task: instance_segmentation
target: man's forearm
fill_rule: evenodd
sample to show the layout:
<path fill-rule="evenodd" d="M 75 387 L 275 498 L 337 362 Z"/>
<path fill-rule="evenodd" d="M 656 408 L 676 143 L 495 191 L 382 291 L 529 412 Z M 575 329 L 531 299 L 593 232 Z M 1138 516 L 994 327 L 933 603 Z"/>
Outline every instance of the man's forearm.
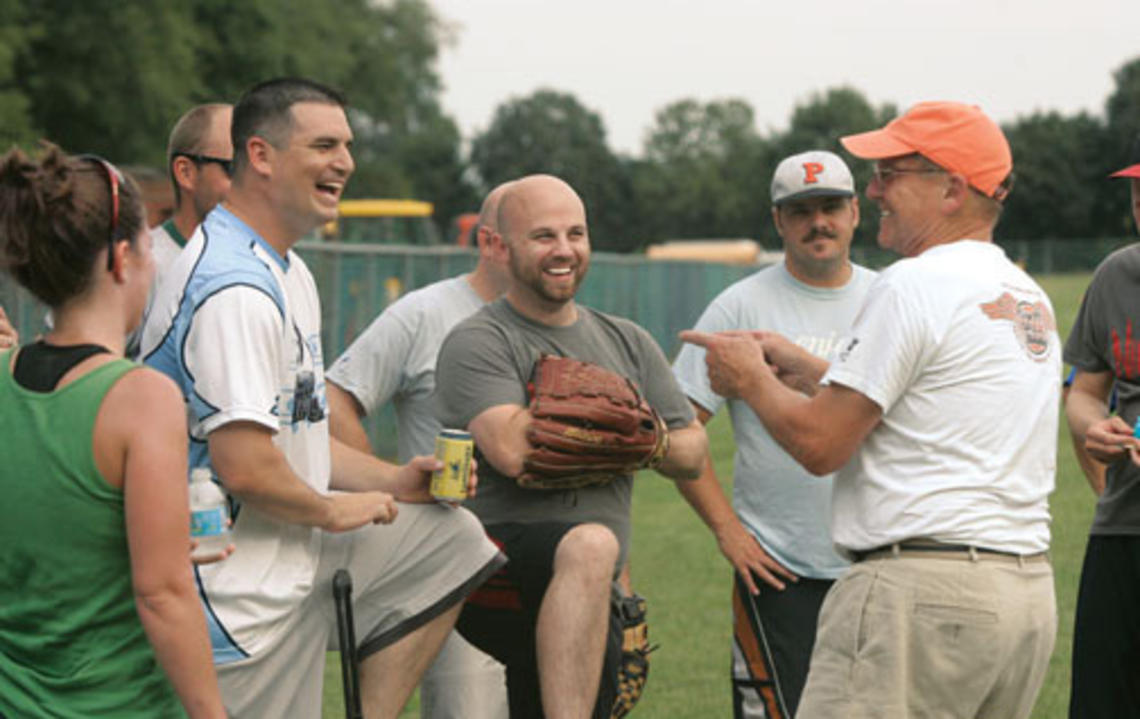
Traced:
<path fill-rule="evenodd" d="M 1075 442 L 1083 446 L 1089 427 L 1109 416 L 1109 411 L 1107 403 L 1104 399 L 1075 388 L 1069 392 L 1065 405 L 1065 413 L 1067 422 Z"/>
<path fill-rule="evenodd" d="M 770 373 L 758 377 L 756 382 L 741 398 L 756 414 L 774 440 L 798 462 L 806 467 L 812 459 L 813 449 L 817 443 L 812 435 L 819 427 L 813 427 L 814 423 L 803 421 L 802 415 L 808 401 L 803 395 L 784 384 Z"/>
<path fill-rule="evenodd" d="M 1079 439 L 1070 433 L 1074 455 L 1094 494 L 1099 497 L 1103 494 L 1106 486 L 1106 465 L 1092 457 L 1085 447 L 1083 439 Z"/>
<path fill-rule="evenodd" d="M 470 422 L 468 427 L 483 456 L 498 472 L 507 477 L 516 477 L 522 474 L 524 457 L 532 448 L 526 437 L 526 431 L 531 422 L 531 416 L 527 408 L 516 405 L 499 405 L 490 408 L 481 413 Z"/>
<path fill-rule="evenodd" d="M 704 427 L 699 421 L 695 420 L 690 425 L 669 432 L 669 450 L 656 470 L 672 479 L 690 481 L 700 476 L 708 448 L 707 437 Z"/>
<path fill-rule="evenodd" d="M 694 331 L 682 331 L 681 339 L 705 348 L 710 384 L 714 391 L 726 398 L 740 398 L 755 412 L 774 440 L 809 472 L 818 475 L 830 474 L 848 461 L 881 418 L 882 410 L 874 401 L 855 390 L 833 383 L 822 388 L 810 399 L 785 384 L 765 361 L 764 341 L 755 335 L 732 333 L 713 334 Z M 797 356 L 802 360 L 806 353 L 781 338 L 777 345 L 794 361 Z M 813 361 L 806 365 L 818 369 L 820 365 Z"/>
<path fill-rule="evenodd" d="M 250 424 L 234 423 L 215 430 L 208 438 L 211 461 L 225 488 L 244 502 L 281 521 L 308 526 L 323 527 L 329 523 L 332 510 L 327 497 L 317 492 L 296 475 L 285 456 L 273 443 L 267 429 Z"/>
<path fill-rule="evenodd" d="M 726 496 L 721 488 L 710 458 L 706 455 L 700 475 L 695 480 L 677 483 L 678 490 L 710 530 L 717 535 L 727 525 L 738 520 Z"/>
<path fill-rule="evenodd" d="M 389 462 L 379 459 L 333 437 L 331 437 L 331 488 L 343 491 L 382 491 L 393 493 L 398 491 L 395 480 L 400 467 Z"/>
<path fill-rule="evenodd" d="M 366 431 L 363 425 L 362 409 L 352 394 L 330 381 L 326 386 L 326 393 L 329 405 L 329 428 L 330 436 L 358 450 L 369 454 L 373 451 Z"/>
<path fill-rule="evenodd" d="M 210 455 L 215 469 L 227 489 L 249 505 L 282 522 L 314 527 L 333 532 L 347 531 L 371 523 L 387 523 L 394 519 L 397 511 L 392 495 L 381 491 L 362 491 L 324 495 L 311 488 L 292 470 L 285 455 L 272 443 L 270 433 L 263 427 L 249 423 L 233 423 L 214 431 L 209 438 Z"/>
<path fill-rule="evenodd" d="M 858 392 L 840 385 L 825 385 L 815 396 L 808 398 L 786 386 L 771 373 L 764 373 L 741 397 L 758 416 L 774 440 L 805 469 L 818 476 L 835 472 L 853 456 L 862 442 L 878 423 L 881 417 L 881 410 L 875 403 Z"/>
<path fill-rule="evenodd" d="M 237 496 L 240 500 L 277 519 L 289 523 L 315 527 L 325 527 L 329 522 L 331 508 L 327 497 L 317 492 L 299 478 L 282 455 L 278 462 L 267 462 L 260 469 L 243 473 L 241 480 L 227 479 L 224 471 L 218 471 L 227 489 Z"/>

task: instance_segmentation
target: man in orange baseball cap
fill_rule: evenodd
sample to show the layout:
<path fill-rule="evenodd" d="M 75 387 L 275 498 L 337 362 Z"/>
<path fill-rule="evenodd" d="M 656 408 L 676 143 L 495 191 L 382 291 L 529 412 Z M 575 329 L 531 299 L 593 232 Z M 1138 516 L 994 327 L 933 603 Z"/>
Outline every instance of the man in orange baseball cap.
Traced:
<path fill-rule="evenodd" d="M 1065 410 L 1072 436 L 1092 457 L 1106 465 L 1104 492 L 1100 492 L 1083 563 L 1075 617 L 1072 662 L 1072 687 L 1069 716 L 1084 719 L 1140 716 L 1140 695 L 1137 690 L 1140 649 L 1140 625 L 1135 608 L 1140 604 L 1140 444 L 1134 435 L 1140 412 L 1140 364 L 1129 338 L 1140 321 L 1140 244 L 1132 244 L 1109 255 L 1098 267 L 1065 346 L 1064 359 L 1076 369 Z M 1140 231 L 1140 136 L 1136 138 L 1130 165 L 1110 176 L 1130 180 L 1133 216 Z M 1115 389 L 1118 401 L 1115 413 L 1109 409 L 1109 398 Z"/>
<path fill-rule="evenodd" d="M 1008 143 L 1000 127 L 975 106 L 952 102 L 924 102 L 917 105 L 881 129 L 841 138 L 843 146 L 857 157 L 876 161 L 873 180 L 866 193 L 883 211 L 879 240 L 881 245 L 907 256 L 913 256 L 934 245 L 964 237 L 988 241 L 999 216 L 1001 207 L 1012 186 L 1012 158 Z M 916 181 L 931 185 L 947 181 L 955 190 L 952 194 L 956 206 L 943 208 L 954 212 L 922 213 L 924 221 L 935 221 L 947 230 L 946 224 L 967 226 L 947 232 L 916 231 L 905 223 L 911 220 L 900 218 L 896 210 L 906 209 L 889 189 L 897 184 L 908 187 L 915 183 L 895 182 L 899 175 L 923 175 Z"/>
<path fill-rule="evenodd" d="M 923 102 L 879 130 L 840 139 L 855 156 L 877 161 L 867 195 L 881 210 L 879 243 L 907 257 L 880 273 L 830 361 L 814 357 L 784 338 L 686 332 L 681 338 L 704 346 L 713 391 L 746 402 L 782 448 L 813 474 L 834 473 L 830 530 L 833 542 L 854 564 L 830 589 L 820 614 L 818 631 L 798 715 L 818 719 L 930 716 L 1028 718 L 1043 680 L 1053 647 L 1056 624 L 1047 499 L 1054 485 L 1061 352 L 1050 302 L 1044 291 L 991 240 L 1010 183 L 1012 158 L 1002 130 L 976 107 L 959 103 Z M 803 394 L 782 383 L 784 377 L 818 384 Z"/>

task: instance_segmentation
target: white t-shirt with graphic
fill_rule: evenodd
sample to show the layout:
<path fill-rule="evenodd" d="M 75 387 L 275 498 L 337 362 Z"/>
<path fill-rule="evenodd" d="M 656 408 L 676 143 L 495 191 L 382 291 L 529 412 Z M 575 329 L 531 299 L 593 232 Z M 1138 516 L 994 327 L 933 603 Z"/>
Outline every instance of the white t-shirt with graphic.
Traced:
<path fill-rule="evenodd" d="M 989 242 L 963 240 L 931 248 L 919 256 L 899 261 L 881 273 L 822 382 L 844 385 L 863 394 L 882 408 L 882 419 L 849 462 L 835 475 L 832 534 L 840 548 L 865 550 L 917 537 L 1019 553 L 1046 551 L 1050 540 L 1047 497 L 1054 487 L 1061 357 L 1051 300 L 1032 278 L 1008 260 L 1001 248 Z"/>

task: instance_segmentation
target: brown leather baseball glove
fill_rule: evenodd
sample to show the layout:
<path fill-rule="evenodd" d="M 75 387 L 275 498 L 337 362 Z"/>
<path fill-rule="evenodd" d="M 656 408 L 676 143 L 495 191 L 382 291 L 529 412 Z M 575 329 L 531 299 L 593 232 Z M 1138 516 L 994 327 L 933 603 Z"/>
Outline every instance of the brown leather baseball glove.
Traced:
<path fill-rule="evenodd" d="M 543 354 L 536 364 L 528 388 L 532 421 L 526 436 L 533 448 L 524 459 L 524 472 L 517 480 L 521 487 L 541 489 L 566 489 L 603 484 L 640 469 L 658 466 L 668 450 L 669 434 L 663 419 L 644 399 L 634 382 L 597 365 L 573 359 Z"/>

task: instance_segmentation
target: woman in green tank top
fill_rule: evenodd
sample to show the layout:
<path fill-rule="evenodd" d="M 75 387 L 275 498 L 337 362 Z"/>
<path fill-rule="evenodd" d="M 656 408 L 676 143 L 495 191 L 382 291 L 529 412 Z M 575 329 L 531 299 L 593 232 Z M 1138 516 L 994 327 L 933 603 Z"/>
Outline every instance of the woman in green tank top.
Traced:
<path fill-rule="evenodd" d="M 173 717 L 225 717 L 190 561 L 185 414 L 179 390 L 165 376 L 122 359 L 126 336 L 140 321 L 154 271 L 138 190 L 108 162 L 91 156 L 69 157 L 50 144 L 38 162 L 15 149 L 0 159 L 0 265 L 53 310 L 54 328 L 39 342 L 0 352 L 0 581 L 0 717 Z"/>

